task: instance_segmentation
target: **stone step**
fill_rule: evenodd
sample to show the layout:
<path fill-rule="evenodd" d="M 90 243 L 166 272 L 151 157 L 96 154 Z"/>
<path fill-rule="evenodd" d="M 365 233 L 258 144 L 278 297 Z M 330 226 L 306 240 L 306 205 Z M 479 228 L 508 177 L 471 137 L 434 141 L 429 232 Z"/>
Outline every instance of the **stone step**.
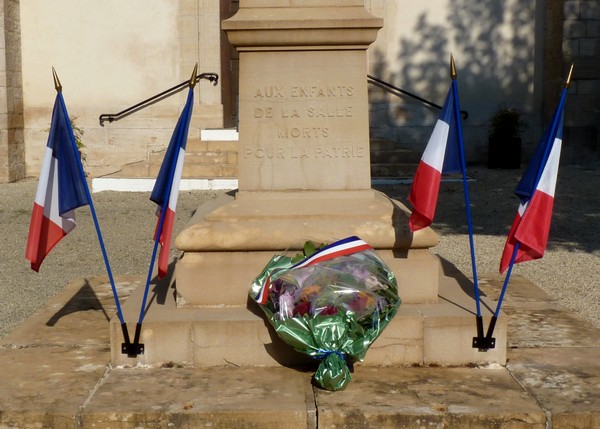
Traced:
<path fill-rule="evenodd" d="M 215 128 L 213 129 L 202 129 L 200 133 L 200 139 L 204 141 L 239 141 L 239 133 L 237 129 L 233 128 Z"/>
<path fill-rule="evenodd" d="M 177 262 L 176 278 L 179 285 L 177 299 L 179 307 L 192 306 L 214 306 L 218 305 L 235 306 L 244 306 L 247 302 L 248 279 L 252 279 L 263 270 L 266 263 L 273 255 L 273 251 L 232 252 L 220 251 L 186 252 Z M 438 298 L 439 278 L 441 267 L 438 259 L 425 249 L 412 249 L 401 257 L 396 257 L 393 250 L 378 249 L 377 253 L 395 274 L 398 285 L 405 303 L 417 303 L 436 302 Z M 204 285 L 221 284 L 218 288 L 198 288 L 199 277 Z M 223 269 L 235 265 L 235 270 Z M 418 281 L 420 287 L 410 287 Z M 240 223 L 235 218 L 232 222 Z"/>
<path fill-rule="evenodd" d="M 209 151 L 197 152 L 186 150 L 184 167 L 188 165 L 237 165 L 237 158 L 238 160 L 237 152 L 223 152 Z M 148 164 L 160 167 L 163 161 L 166 152 L 155 152 L 149 155 Z"/>
<path fill-rule="evenodd" d="M 0 342 L 0 365 L 3 369 L 0 393 L 0 426 L 14 428 L 50 428 L 101 427 L 106 428 L 203 427 L 234 428 L 261 427 L 288 429 L 303 428 L 329 428 L 394 429 L 404 427 L 499 428 L 523 429 L 553 427 L 586 428 L 597 427 L 600 420 L 600 398 L 598 394 L 600 330 L 555 302 L 529 280 L 513 274 L 504 305 L 510 318 L 507 328 L 510 341 L 506 366 L 447 366 L 381 367 L 356 365 L 347 390 L 332 393 L 315 388 L 310 382 L 317 363 L 304 370 L 282 367 L 238 367 L 228 364 L 217 367 L 195 368 L 168 363 L 156 367 L 109 365 L 110 356 L 107 314 L 114 314 L 115 306 L 107 276 L 78 279 L 68 284 L 54 297 Z M 144 283 L 145 275 L 115 277 L 121 299 L 126 300 L 130 291 Z M 499 296 L 503 278 L 482 274 L 479 281 L 488 295 Z"/>
<path fill-rule="evenodd" d="M 196 138 L 189 138 L 186 147 L 186 156 L 182 178 L 232 178 L 237 176 L 239 142 L 235 140 L 204 140 Z M 371 141 L 371 177 L 403 177 L 412 176 L 420 159 L 421 154 L 411 150 L 399 147 L 398 143 L 388 140 L 376 139 Z M 161 147 L 152 149 L 147 155 L 147 159 L 123 165 L 119 171 L 111 176 L 117 177 L 130 178 L 155 178 L 164 159 L 166 148 Z M 226 134 L 227 138 L 231 138 L 230 134 Z"/>
<path fill-rule="evenodd" d="M 399 147 L 399 144 L 395 141 L 383 138 L 370 138 L 370 147 L 371 151 L 388 151 L 400 148 Z"/>
<path fill-rule="evenodd" d="M 417 168 L 418 164 L 414 163 L 371 163 L 371 176 L 380 178 L 383 177 L 389 178 L 392 177 L 413 177 Z"/>
<path fill-rule="evenodd" d="M 237 178 L 238 170 L 237 162 L 232 164 L 217 164 L 213 165 L 199 164 L 185 164 L 182 172 L 182 178 Z"/>
<path fill-rule="evenodd" d="M 409 150 L 405 149 L 393 149 L 391 150 L 381 151 L 377 151 L 371 150 L 370 156 L 370 160 L 371 164 L 386 163 L 401 163 L 412 164 L 417 165 L 420 160 L 419 154 Z"/>
<path fill-rule="evenodd" d="M 422 157 L 422 152 L 413 150 L 402 146 L 400 143 L 391 140 L 375 139 L 370 139 L 370 146 L 371 160 L 376 159 L 378 155 L 384 157 L 388 154 L 397 154 L 403 162 L 418 163 Z"/>
<path fill-rule="evenodd" d="M 123 165 L 119 171 L 112 174 L 109 176 L 128 178 L 135 178 L 152 177 L 150 173 L 150 166 L 148 162 L 144 160 L 130 163 Z"/>
<path fill-rule="evenodd" d="M 370 226 L 378 231 L 377 236 L 383 235 L 384 226 L 370 221 L 374 210 L 379 207 L 378 216 L 382 216 L 386 209 L 391 214 L 400 218 L 401 204 L 390 200 L 377 192 L 367 201 L 350 199 L 344 200 L 341 196 L 335 201 L 305 195 L 302 205 L 291 207 L 289 203 L 283 204 L 279 199 L 265 198 L 258 204 L 249 204 L 237 200 L 234 195 L 226 193 L 197 209 L 186 230 L 182 231 L 176 239 L 175 244 L 179 248 L 192 236 L 204 234 L 206 224 L 220 231 L 221 227 L 216 213 L 226 212 L 222 220 L 228 225 L 233 222 L 238 229 L 245 225 L 256 229 L 266 221 L 273 227 L 281 223 L 275 234 L 285 233 L 288 238 L 295 234 L 287 230 L 295 224 L 289 221 L 299 214 L 304 218 L 303 227 L 296 227 L 294 233 L 310 225 L 313 238 L 319 228 L 326 230 L 328 234 L 337 234 L 334 227 L 349 223 L 355 227 L 368 220 Z M 217 249 L 187 249 L 177 263 L 178 300 L 183 296 L 188 301 L 179 305 L 225 305 L 242 306 L 246 304 L 248 281 L 261 272 L 273 255 L 273 251 L 266 247 L 251 251 L 227 251 L 223 244 Z M 431 254 L 426 248 L 416 248 L 399 253 L 383 247 L 376 252 L 395 274 L 405 303 L 437 302 L 439 281 L 442 266 L 439 259 Z M 328 218 L 339 203 L 343 200 L 344 213 L 335 215 L 335 225 L 329 224 L 322 226 L 317 222 Z M 201 289 L 196 287 L 200 277 L 205 284 L 220 284 L 220 288 Z M 257 206 L 273 217 L 267 220 L 261 218 Z M 367 229 L 349 229 L 366 235 Z M 235 239 L 239 245 L 242 239 L 238 232 Z M 420 287 L 409 287 L 418 281 Z M 400 246 L 399 237 L 395 236 L 396 244 Z M 256 247 L 257 237 L 251 240 Z M 225 268 L 235 266 L 235 271 Z"/>
<path fill-rule="evenodd" d="M 198 163 L 188 162 L 187 155 L 182 174 L 182 178 L 196 178 L 200 177 L 217 178 L 228 178 L 237 177 L 237 162 L 231 164 L 212 162 L 214 163 Z M 131 178 L 156 178 L 160 169 L 160 163 L 148 163 L 146 160 L 124 165 L 120 171 L 110 176 L 112 177 Z"/>
<path fill-rule="evenodd" d="M 188 139 L 186 146 L 186 153 L 203 152 L 231 152 L 236 153 L 238 152 L 239 142 L 232 140 L 225 140 L 209 141 L 197 139 Z"/>
<path fill-rule="evenodd" d="M 163 281 L 153 288 L 155 296 L 150 298 L 141 333 L 141 342 L 145 348 L 144 354 L 131 358 L 121 353 L 122 335 L 120 322 L 116 317 L 111 320 L 111 360 L 113 365 L 159 365 L 166 362 L 189 364 L 199 367 L 213 367 L 231 364 L 242 367 L 253 366 L 287 366 L 296 367 L 308 364 L 313 360 L 295 351 L 281 340 L 262 316 L 262 312 L 254 302 L 249 301 L 246 306 L 207 306 L 191 308 L 177 308 L 172 292 L 173 282 Z M 472 347 L 472 339 L 476 332 L 473 299 L 465 292 L 463 280 L 445 276 L 441 281 L 439 303 L 402 304 L 396 316 L 371 347 L 362 366 L 461 365 L 494 363 L 504 365 L 506 361 L 506 334 L 507 324 L 504 314 L 499 318 L 495 332 L 496 348 L 483 352 Z M 123 307 L 124 316 L 129 327 L 135 325 L 143 292 L 140 286 L 131 296 Z M 486 308 L 494 308 L 493 303 L 484 301 L 484 326 L 488 325 L 491 314 Z"/>

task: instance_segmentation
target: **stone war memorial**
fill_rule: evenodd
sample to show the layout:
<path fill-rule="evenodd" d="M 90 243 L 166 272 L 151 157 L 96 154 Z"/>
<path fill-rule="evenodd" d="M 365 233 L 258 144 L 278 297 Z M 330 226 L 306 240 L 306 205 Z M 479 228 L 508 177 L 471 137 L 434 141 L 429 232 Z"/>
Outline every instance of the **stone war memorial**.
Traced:
<path fill-rule="evenodd" d="M 471 281 L 430 253 L 437 242 L 437 234 L 429 227 L 413 233 L 408 229 L 409 208 L 371 188 L 366 48 L 374 42 L 384 21 L 367 13 L 361 0 L 241 0 L 239 11 L 221 26 L 239 53 L 239 188 L 199 207 L 188 227 L 176 238 L 175 245 L 182 253 L 163 299 L 151 299 L 141 332 L 144 353 L 133 358 L 121 353 L 122 336 L 118 319 L 111 322 L 111 357 L 113 364 L 184 362 L 198 367 L 304 365 L 315 361 L 287 346 L 266 322 L 257 304 L 248 297 L 249 286 L 274 254 L 300 251 L 307 240 L 325 244 L 355 235 L 371 245 L 396 275 L 401 304 L 395 317 L 372 346 L 359 366 L 506 364 L 506 318 L 501 315 L 495 328 L 496 347 L 485 352 L 471 347 L 476 328 Z M 134 324 L 140 300 L 134 294 L 123 307 L 128 324 Z M 484 319 L 487 326 L 493 306 L 484 305 Z"/>

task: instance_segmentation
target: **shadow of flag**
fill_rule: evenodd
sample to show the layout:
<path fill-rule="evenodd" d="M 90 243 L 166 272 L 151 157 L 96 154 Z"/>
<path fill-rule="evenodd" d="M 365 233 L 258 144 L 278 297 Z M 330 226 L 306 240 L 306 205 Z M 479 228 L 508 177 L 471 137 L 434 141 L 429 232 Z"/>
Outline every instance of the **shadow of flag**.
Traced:
<path fill-rule="evenodd" d="M 57 312 L 46 322 L 46 326 L 55 326 L 60 319 L 71 314 L 84 311 L 102 311 L 107 321 L 111 320 L 110 318 L 87 279 L 86 279 L 84 284 L 61 309 Z"/>

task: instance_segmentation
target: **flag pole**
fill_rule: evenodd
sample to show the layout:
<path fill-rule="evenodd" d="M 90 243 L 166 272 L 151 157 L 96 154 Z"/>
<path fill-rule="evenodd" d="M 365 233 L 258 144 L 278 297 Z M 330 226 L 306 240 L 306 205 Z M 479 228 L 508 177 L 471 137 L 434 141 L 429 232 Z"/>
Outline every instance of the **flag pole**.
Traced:
<path fill-rule="evenodd" d="M 464 150 L 464 141 L 462 131 L 459 101 L 458 96 L 457 80 L 457 73 L 453 55 L 451 53 L 450 62 L 450 76 L 452 80 L 452 84 L 454 96 L 454 114 L 456 119 L 459 123 L 457 127 L 460 155 L 460 159 L 463 182 L 467 221 L 469 237 L 471 260 L 473 274 L 475 299 L 477 316 L 476 315 L 477 337 L 473 337 L 473 348 L 483 348 L 481 343 L 484 338 L 483 331 L 483 321 L 481 313 L 480 294 L 478 283 L 478 277 L 476 268 L 476 264 L 472 222 L 468 184 L 466 170 L 466 166 Z"/>
<path fill-rule="evenodd" d="M 490 346 L 490 348 L 495 348 L 495 338 L 493 338 L 493 334 L 498 317 L 511 275 L 513 267 L 517 257 L 520 246 L 520 242 L 517 241 L 514 249 L 512 254 L 503 285 L 496 308 L 494 314 L 491 318 L 486 335 L 485 340 Z"/>
<path fill-rule="evenodd" d="M 518 251 L 520 247 L 520 242 L 517 241 L 511 257 L 503 285 L 493 317 L 491 318 L 486 336 L 486 340 L 489 341 L 492 337 L 494 329 L 496 324 L 512 272 L 513 267 L 517 257 Z M 553 139 L 556 133 L 559 121 L 559 116 L 556 112 L 561 112 L 563 108 L 566 96 L 567 90 L 570 86 L 574 64 L 571 64 L 560 98 L 559 103 L 552 120 L 549 137 Z M 536 189 L 545 167 L 545 162 L 541 162 L 536 175 L 536 179 L 533 185 L 532 189 Z M 544 154 L 542 159 L 547 160 L 554 142 L 552 139 L 552 144 L 547 144 L 544 150 Z"/>
<path fill-rule="evenodd" d="M 126 324 L 123 315 L 113 276 L 100 228 L 93 202 L 81 160 L 78 156 L 78 163 L 79 173 L 83 179 L 84 187 L 89 203 L 90 209 L 94 223 L 101 250 L 116 306 L 117 311 L 117 315 L 120 321 L 125 343 L 129 343 L 130 341 Z M 60 104 L 66 118 L 70 118 L 69 117 L 62 95 L 62 86 L 58 76 L 54 67 L 52 67 L 53 78 L 56 91 L 61 99 L 61 103 Z M 78 149 L 76 144 L 74 138 L 71 138 L 71 143 L 74 151 L 77 153 Z M 73 136 L 73 131 L 69 120 L 67 121 L 69 128 L 70 136 Z"/>
<path fill-rule="evenodd" d="M 163 200 L 163 206 L 160 212 L 159 219 L 155 235 L 155 239 L 151 259 L 143 296 L 138 320 L 136 327 L 134 339 L 132 346 L 132 353 L 127 353 L 129 357 L 134 357 L 138 354 L 143 354 L 143 344 L 139 344 L 142 324 L 144 318 L 150 283 L 152 278 L 152 274 L 154 269 L 154 265 L 163 228 L 164 220 L 173 182 L 173 178 L 176 167 L 176 163 L 174 162 L 171 167 Z M 190 90 L 193 90 L 196 84 L 198 64 L 196 64 L 194 68 L 188 85 Z"/>

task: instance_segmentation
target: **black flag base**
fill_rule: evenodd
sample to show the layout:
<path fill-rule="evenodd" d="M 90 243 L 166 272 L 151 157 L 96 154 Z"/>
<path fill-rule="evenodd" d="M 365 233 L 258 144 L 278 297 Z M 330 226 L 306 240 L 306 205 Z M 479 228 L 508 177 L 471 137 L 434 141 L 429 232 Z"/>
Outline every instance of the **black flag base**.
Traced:
<path fill-rule="evenodd" d="M 126 324 L 123 323 L 122 326 L 124 341 L 121 345 L 121 350 L 122 354 L 126 354 L 128 357 L 133 358 L 144 354 L 144 344 L 140 344 L 139 341 L 141 330 L 141 324 L 138 323 L 136 326 L 136 330 L 133 344 L 130 341 L 129 336 Z"/>
<path fill-rule="evenodd" d="M 490 349 L 494 349 L 495 347 L 495 343 L 496 339 L 493 337 L 473 337 L 472 347 L 477 349 L 482 352 L 488 351 Z"/>
<path fill-rule="evenodd" d="M 137 357 L 139 355 L 143 355 L 144 353 L 144 344 L 142 344 L 125 342 L 121 344 L 121 348 L 122 354 L 126 354 L 128 357 L 133 358 Z"/>
<path fill-rule="evenodd" d="M 480 350 L 478 351 L 487 351 L 495 348 L 496 339 L 492 337 L 495 326 L 497 320 L 496 316 L 492 316 L 488 330 L 487 334 L 484 338 L 483 331 L 483 321 L 480 315 L 477 319 L 477 326 L 478 336 L 473 338 L 472 347 Z"/>
<path fill-rule="evenodd" d="M 487 351 L 495 348 L 495 341 L 496 339 L 491 336 L 495 325 L 495 317 L 492 317 L 490 324 L 490 328 L 488 331 L 488 335 L 484 337 L 483 330 L 483 320 L 482 316 L 477 316 L 477 337 L 473 337 L 472 348 L 476 348 L 480 351 Z"/>

